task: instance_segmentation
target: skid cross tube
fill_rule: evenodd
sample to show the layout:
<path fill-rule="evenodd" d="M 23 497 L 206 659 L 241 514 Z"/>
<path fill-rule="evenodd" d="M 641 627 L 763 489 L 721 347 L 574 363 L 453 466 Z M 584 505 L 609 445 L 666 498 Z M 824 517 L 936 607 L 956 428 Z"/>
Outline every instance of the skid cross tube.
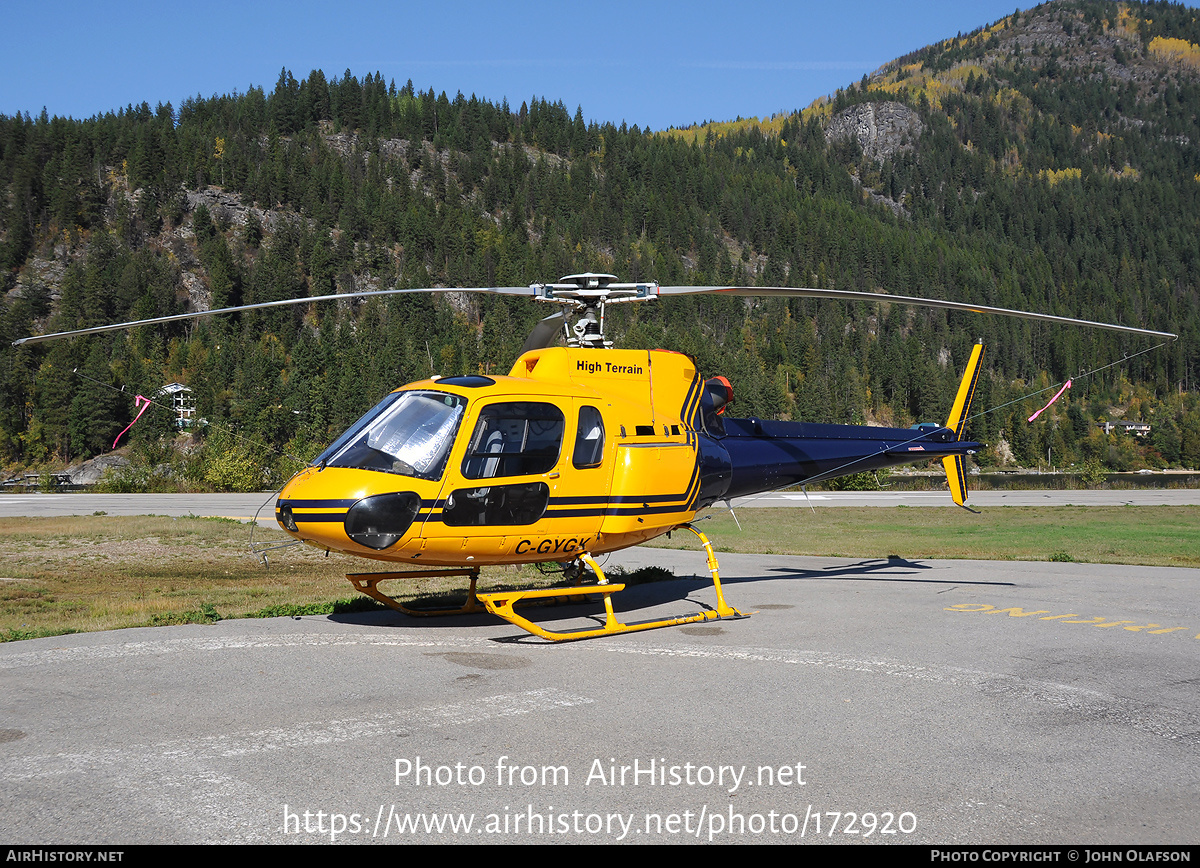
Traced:
<path fill-rule="evenodd" d="M 625 589 L 625 584 L 611 584 L 590 553 L 581 553 L 578 559 L 595 573 L 599 584 L 586 588 L 586 595 L 602 595 L 605 612 L 604 626 L 563 631 L 548 630 L 517 613 L 516 603 L 564 596 L 563 589 L 533 589 L 480 594 L 478 598 L 489 611 L 534 635 L 551 642 L 572 641 L 631 632 L 724 619 L 739 619 L 747 616 L 726 604 L 721 587 L 717 561 L 710 542 L 704 534 L 688 523 L 677 527 L 689 530 L 700 539 L 706 550 L 707 559 L 717 598 L 717 608 L 686 615 L 628 623 L 621 623 L 615 615 L 611 598 L 613 594 Z M 573 589 L 573 596 L 579 596 L 584 589 Z"/>

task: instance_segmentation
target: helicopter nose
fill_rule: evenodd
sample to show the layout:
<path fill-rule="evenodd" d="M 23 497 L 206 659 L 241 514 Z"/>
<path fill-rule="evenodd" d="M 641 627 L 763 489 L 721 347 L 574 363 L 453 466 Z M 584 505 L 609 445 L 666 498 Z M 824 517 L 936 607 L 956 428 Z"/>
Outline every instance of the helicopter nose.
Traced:
<path fill-rule="evenodd" d="M 276 518 L 280 526 L 291 534 L 312 545 L 354 553 L 357 547 L 381 551 L 394 545 L 405 536 L 418 516 L 422 502 L 420 494 L 412 491 L 369 493 L 359 479 L 346 479 L 347 475 L 357 475 L 356 471 L 326 471 L 322 474 L 311 467 L 296 476 L 282 490 L 276 505 Z M 348 490 L 359 489 L 356 497 L 344 498 Z"/>

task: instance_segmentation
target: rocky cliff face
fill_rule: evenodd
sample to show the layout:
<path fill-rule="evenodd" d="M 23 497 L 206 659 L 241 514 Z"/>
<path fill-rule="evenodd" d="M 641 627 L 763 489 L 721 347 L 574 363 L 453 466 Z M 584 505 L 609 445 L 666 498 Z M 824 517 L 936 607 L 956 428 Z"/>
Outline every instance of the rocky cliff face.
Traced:
<path fill-rule="evenodd" d="M 923 124 L 916 111 L 898 102 L 872 102 L 852 106 L 832 116 L 826 129 L 826 141 L 833 142 L 851 138 L 856 140 L 866 156 L 875 160 L 891 159 L 898 153 L 913 149 L 924 128 Z"/>

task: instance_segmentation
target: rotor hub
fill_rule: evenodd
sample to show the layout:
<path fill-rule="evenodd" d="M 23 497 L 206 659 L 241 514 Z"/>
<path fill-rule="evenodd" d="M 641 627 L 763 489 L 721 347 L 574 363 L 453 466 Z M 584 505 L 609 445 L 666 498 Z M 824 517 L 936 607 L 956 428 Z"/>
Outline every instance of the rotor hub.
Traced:
<path fill-rule="evenodd" d="M 537 301 L 552 302 L 569 306 L 577 321 L 571 326 L 564 317 L 563 330 L 568 347 L 611 348 L 612 343 L 604 338 L 604 308 L 606 304 L 640 301 L 657 298 L 660 286 L 656 283 L 618 283 L 615 275 L 588 272 L 563 277 L 556 283 L 530 284 Z"/>

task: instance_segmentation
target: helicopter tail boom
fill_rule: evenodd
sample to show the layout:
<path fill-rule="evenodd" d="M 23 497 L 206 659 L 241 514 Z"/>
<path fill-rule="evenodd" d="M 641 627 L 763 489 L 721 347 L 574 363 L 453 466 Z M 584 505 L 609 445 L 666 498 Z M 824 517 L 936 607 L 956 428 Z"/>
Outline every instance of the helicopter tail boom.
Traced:
<path fill-rule="evenodd" d="M 957 440 L 948 428 L 932 426 L 911 429 L 771 421 L 756 419 L 728 419 L 726 423 L 726 436 L 718 443 L 728 456 L 729 482 L 726 490 L 701 507 L 717 500 L 763 493 L 798 484 L 810 484 L 849 475 L 940 458 L 957 458 L 978 450 L 982 444 Z"/>
<path fill-rule="evenodd" d="M 964 457 L 980 449 L 981 444 L 964 440 L 965 426 L 981 367 L 984 346 L 980 343 L 974 346 L 945 426 L 928 423 L 907 429 L 873 426 L 820 424 L 756 419 L 725 419 L 712 412 L 704 414 L 703 423 L 707 436 L 700 437 L 699 452 L 702 485 L 697 505 L 706 506 L 717 500 L 762 493 L 797 484 L 808 484 L 930 459 L 941 459 L 954 502 L 965 506 L 967 490 Z"/>

